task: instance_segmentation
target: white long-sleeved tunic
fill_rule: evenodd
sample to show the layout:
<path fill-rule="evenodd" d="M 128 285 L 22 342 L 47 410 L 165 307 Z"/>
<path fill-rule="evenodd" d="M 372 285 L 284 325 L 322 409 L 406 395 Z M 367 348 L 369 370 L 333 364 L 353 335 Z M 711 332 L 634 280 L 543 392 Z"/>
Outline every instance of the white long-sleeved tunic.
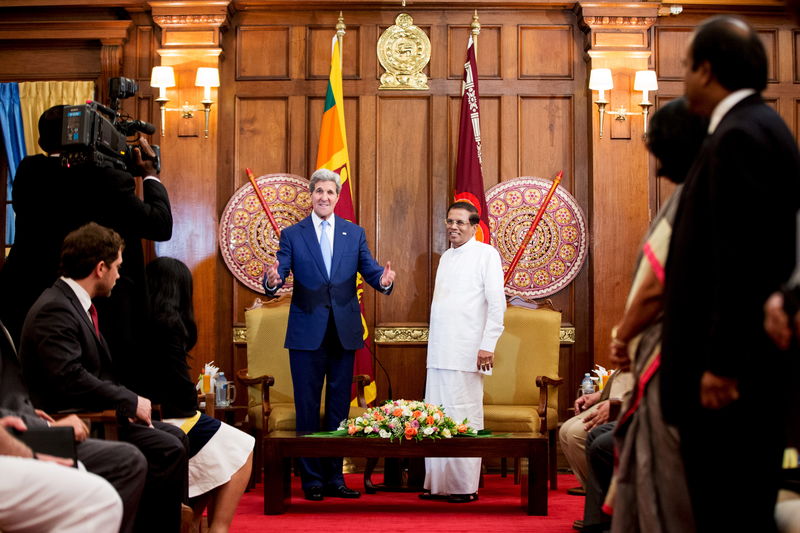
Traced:
<path fill-rule="evenodd" d="M 504 293 L 503 274 L 500 257 L 496 249 L 473 238 L 457 248 L 450 248 L 442 254 L 437 272 L 431 311 L 428 346 L 427 367 L 432 368 L 477 372 L 477 356 L 479 350 L 494 352 L 496 344 L 503 330 L 503 319 L 506 306 Z"/>

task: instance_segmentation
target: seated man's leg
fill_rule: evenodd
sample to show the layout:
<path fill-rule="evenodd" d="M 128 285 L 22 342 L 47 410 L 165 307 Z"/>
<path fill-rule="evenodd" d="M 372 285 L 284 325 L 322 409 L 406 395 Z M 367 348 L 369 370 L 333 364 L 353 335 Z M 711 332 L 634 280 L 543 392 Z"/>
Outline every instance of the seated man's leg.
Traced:
<path fill-rule="evenodd" d="M 181 520 L 181 504 L 188 499 L 187 485 L 188 481 L 188 440 L 180 428 L 154 420 L 152 428 L 137 424 L 131 424 L 120 428 L 120 438 L 136 446 L 144 455 L 148 464 L 148 475 L 136 520 L 136 530 L 148 532 L 161 531 L 179 531 Z"/>
<path fill-rule="evenodd" d="M 561 449 L 578 481 L 585 488 L 586 484 L 587 472 L 586 454 L 585 449 L 586 444 L 587 432 L 584 428 L 584 419 L 590 413 L 596 410 L 597 403 L 590 408 L 571 418 L 564 422 L 559 431 L 559 438 Z"/>
<path fill-rule="evenodd" d="M 106 441 L 94 439 L 88 439 L 77 446 L 78 459 L 82 462 L 88 471 L 103 478 L 113 486 L 122 500 L 124 509 L 122 522 L 121 533 L 127 533 L 133 530 L 134 521 L 146 480 L 147 470 L 147 462 L 144 456 L 134 445 L 124 442 Z"/>
<path fill-rule="evenodd" d="M 602 511 L 603 503 L 610 484 L 613 472 L 614 456 L 613 430 L 616 423 L 612 422 L 595 427 L 589 433 L 586 443 L 586 452 L 588 467 L 588 475 L 586 481 L 586 499 L 584 511 L 584 531 L 603 531 L 609 528 L 611 518 Z"/>
<path fill-rule="evenodd" d="M 0 457 L 0 531 L 58 531 L 62 533 L 117 533 L 121 521 L 123 509 L 120 497 L 111 485 L 99 476 L 73 468 L 43 461 L 7 456 Z"/>

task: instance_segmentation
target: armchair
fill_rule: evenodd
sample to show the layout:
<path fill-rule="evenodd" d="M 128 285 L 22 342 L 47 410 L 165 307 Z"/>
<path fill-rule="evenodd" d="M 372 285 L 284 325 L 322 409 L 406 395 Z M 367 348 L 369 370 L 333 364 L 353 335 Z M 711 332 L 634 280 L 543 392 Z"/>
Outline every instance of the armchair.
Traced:
<path fill-rule="evenodd" d="M 495 365 L 492 376 L 487 376 L 484 382 L 484 427 L 496 432 L 531 432 L 548 436 L 548 448 L 549 474 L 551 489 L 557 488 L 556 471 L 556 439 L 558 420 L 558 400 L 557 387 L 564 381 L 558 377 L 561 313 L 549 306 L 533 309 L 522 307 L 508 306 L 504 319 L 505 329 L 498 342 L 495 351 Z M 514 477 L 518 477 L 518 463 Z"/>

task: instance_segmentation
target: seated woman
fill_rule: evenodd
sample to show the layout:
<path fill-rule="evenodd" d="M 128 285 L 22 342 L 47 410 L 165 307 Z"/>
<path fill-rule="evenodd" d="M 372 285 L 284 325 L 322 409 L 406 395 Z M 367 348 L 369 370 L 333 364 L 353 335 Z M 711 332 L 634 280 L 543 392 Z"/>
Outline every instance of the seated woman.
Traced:
<path fill-rule="evenodd" d="M 197 342 L 197 334 L 192 301 L 192 276 L 186 265 L 174 258 L 160 257 L 149 263 L 146 269 L 150 300 L 150 346 L 148 352 L 153 377 L 149 393 L 153 403 L 160 403 L 164 420 L 181 428 L 189 436 L 189 495 L 196 527 L 204 509 L 208 508 L 209 532 L 227 532 L 231 524 L 236 508 L 250 478 L 255 438 L 198 411 L 196 388 L 189 375 L 188 352 Z"/>

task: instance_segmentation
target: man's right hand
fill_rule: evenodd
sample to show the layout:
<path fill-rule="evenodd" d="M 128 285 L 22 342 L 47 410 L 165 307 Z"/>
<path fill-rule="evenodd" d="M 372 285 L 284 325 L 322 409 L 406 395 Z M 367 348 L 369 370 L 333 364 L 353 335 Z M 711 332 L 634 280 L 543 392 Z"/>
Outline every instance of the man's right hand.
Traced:
<path fill-rule="evenodd" d="M 602 392 L 598 391 L 593 393 L 581 396 L 576 399 L 574 406 L 576 415 L 578 414 L 594 405 L 599 399 Z"/>
<path fill-rule="evenodd" d="M 75 464 L 73 459 L 58 457 L 50 455 L 40 453 L 36 453 L 35 458 L 40 461 L 50 462 L 64 466 L 69 467 L 73 467 Z"/>
<path fill-rule="evenodd" d="M 149 399 L 139 396 L 138 396 L 136 412 L 136 419 L 142 422 L 146 425 L 152 427 L 151 416 L 151 403 Z"/>
<path fill-rule="evenodd" d="M 268 288 L 273 289 L 277 287 L 282 281 L 280 276 L 278 272 L 279 262 L 276 257 L 275 263 L 268 267 L 266 275 L 267 277 L 267 284 Z"/>
<path fill-rule="evenodd" d="M 158 172 L 155 165 L 155 152 L 144 137 L 140 137 L 139 142 L 140 146 L 133 149 L 135 160 L 134 174 L 141 177 L 152 176 L 158 176 Z"/>

